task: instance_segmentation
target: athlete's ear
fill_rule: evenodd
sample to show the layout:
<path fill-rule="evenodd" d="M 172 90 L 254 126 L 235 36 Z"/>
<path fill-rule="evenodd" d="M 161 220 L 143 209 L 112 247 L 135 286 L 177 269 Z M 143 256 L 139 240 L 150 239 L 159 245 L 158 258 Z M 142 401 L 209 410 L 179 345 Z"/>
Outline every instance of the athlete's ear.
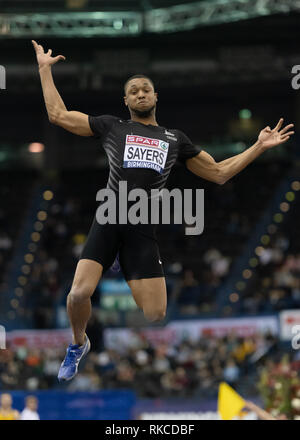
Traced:
<path fill-rule="evenodd" d="M 124 102 L 127 107 L 128 103 L 127 105 L 127 99 L 125 95 L 124 98 Z"/>
<path fill-rule="evenodd" d="M 158 101 L 158 93 L 156 91 L 154 94 L 156 98 L 156 101 Z"/>

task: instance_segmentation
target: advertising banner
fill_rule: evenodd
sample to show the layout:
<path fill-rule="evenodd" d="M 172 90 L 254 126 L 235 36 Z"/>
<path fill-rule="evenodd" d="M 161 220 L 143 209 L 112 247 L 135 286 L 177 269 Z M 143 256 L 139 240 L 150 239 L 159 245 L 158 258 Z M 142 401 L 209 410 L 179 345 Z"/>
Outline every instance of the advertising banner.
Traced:
<path fill-rule="evenodd" d="M 104 339 L 106 347 L 121 350 L 130 347 L 137 347 L 141 339 L 145 339 L 155 346 L 162 344 L 174 345 L 179 343 L 184 340 L 195 341 L 203 337 L 221 337 L 234 332 L 237 336 L 244 337 L 255 335 L 257 333 L 265 333 L 269 332 L 274 335 L 278 335 L 279 331 L 278 318 L 275 316 L 264 316 L 262 317 L 238 318 L 224 319 L 202 320 L 175 321 L 171 322 L 165 327 L 145 328 L 139 329 L 138 333 L 131 329 L 126 328 L 106 329 L 104 333 Z"/>
<path fill-rule="evenodd" d="M 280 329 L 280 336 L 281 340 L 286 341 L 290 341 L 295 337 L 298 332 L 299 335 L 300 331 L 300 310 L 284 310 L 286 311 L 281 311 L 279 315 Z"/>
<path fill-rule="evenodd" d="M 71 329 L 67 329 L 49 330 L 19 330 L 7 332 L 6 336 L 7 344 L 11 349 L 16 349 L 22 346 L 26 346 L 28 348 L 60 348 L 65 347 L 70 344 L 72 337 Z"/>

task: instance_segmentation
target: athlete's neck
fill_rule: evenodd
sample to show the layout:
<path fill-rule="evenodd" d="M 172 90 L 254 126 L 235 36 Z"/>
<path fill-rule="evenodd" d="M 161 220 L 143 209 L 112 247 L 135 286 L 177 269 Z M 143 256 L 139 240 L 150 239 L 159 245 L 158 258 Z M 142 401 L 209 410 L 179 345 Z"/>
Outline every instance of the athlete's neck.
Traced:
<path fill-rule="evenodd" d="M 158 126 L 158 122 L 157 124 L 156 119 L 152 117 L 148 118 L 140 118 L 136 116 L 132 116 L 131 119 L 133 122 L 137 122 L 141 123 L 145 125 L 151 125 Z"/>
<path fill-rule="evenodd" d="M 158 126 L 158 124 L 156 120 L 155 113 L 152 108 L 152 111 L 146 115 L 144 115 L 144 117 L 133 111 L 130 111 L 131 120 L 135 122 L 137 122 L 141 123 L 145 125 L 151 125 Z"/>

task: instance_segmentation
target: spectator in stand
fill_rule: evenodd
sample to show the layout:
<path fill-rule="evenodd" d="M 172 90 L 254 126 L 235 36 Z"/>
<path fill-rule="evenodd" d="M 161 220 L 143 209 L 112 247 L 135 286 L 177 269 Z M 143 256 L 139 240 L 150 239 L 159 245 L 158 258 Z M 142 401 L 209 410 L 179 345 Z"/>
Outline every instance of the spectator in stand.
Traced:
<path fill-rule="evenodd" d="M 0 398 L 0 420 L 19 420 L 20 416 L 20 413 L 16 410 L 12 408 L 12 399 L 11 395 L 7 393 L 3 393 Z"/>
<path fill-rule="evenodd" d="M 236 363 L 235 363 L 234 359 L 230 358 L 226 363 L 223 373 L 224 380 L 232 386 L 235 386 L 239 378 L 240 374 L 240 370 Z"/>
<path fill-rule="evenodd" d="M 193 270 L 187 269 L 184 273 L 184 277 L 182 281 L 182 288 L 179 296 L 178 301 L 183 313 L 197 313 L 197 304 L 199 300 L 199 284 L 194 275 Z"/>
<path fill-rule="evenodd" d="M 38 399 L 34 396 L 30 395 L 26 397 L 25 403 L 25 407 L 21 413 L 20 418 L 20 420 L 40 420 L 40 417 L 37 411 L 38 405 Z"/>

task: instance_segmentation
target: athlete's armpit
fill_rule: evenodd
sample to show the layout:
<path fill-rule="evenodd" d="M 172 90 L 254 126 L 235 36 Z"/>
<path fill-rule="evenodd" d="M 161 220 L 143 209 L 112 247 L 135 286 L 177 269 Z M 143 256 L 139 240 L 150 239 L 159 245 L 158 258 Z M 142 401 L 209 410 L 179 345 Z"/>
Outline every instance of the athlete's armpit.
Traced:
<path fill-rule="evenodd" d="M 77 111 L 71 111 L 63 110 L 58 113 L 58 115 L 54 118 L 49 121 L 59 126 L 74 134 L 82 136 L 94 136 L 89 123 L 88 115 Z"/>

